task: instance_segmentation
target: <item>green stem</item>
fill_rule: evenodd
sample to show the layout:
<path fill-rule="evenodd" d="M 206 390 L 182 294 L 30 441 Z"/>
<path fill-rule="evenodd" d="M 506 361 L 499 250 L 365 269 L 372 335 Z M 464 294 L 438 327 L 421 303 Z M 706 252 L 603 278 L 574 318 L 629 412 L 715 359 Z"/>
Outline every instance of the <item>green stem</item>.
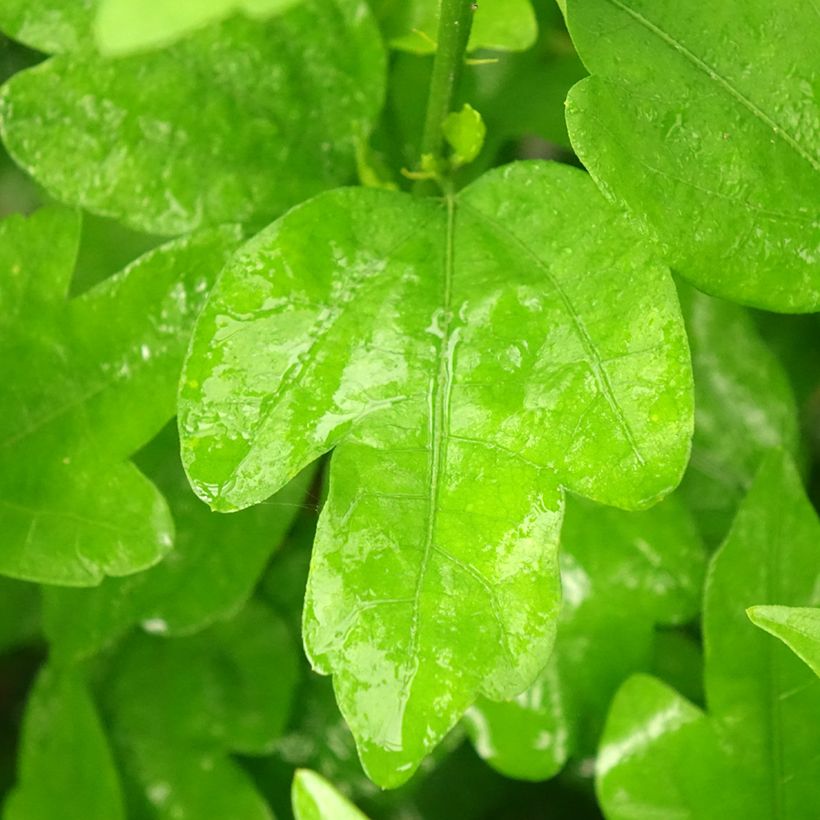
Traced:
<path fill-rule="evenodd" d="M 432 73 L 424 130 L 421 143 L 421 153 L 431 155 L 437 160 L 443 159 L 443 137 L 442 126 L 445 119 L 452 109 L 453 101 L 464 63 L 475 6 L 473 0 L 442 0 L 438 33 L 438 45 Z"/>

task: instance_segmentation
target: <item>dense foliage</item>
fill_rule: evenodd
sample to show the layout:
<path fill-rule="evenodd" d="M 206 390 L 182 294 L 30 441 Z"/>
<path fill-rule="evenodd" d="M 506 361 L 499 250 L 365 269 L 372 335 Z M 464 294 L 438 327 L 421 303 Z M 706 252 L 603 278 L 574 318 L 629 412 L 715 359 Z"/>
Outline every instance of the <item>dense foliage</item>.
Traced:
<path fill-rule="evenodd" d="M 443 818 L 541 818 L 812 820 L 820 816 L 820 522 L 815 512 L 820 434 L 820 256 L 820 20 L 813 0 L 724 0 L 696 5 L 660 0 L 119 0 L 0 0 L 0 136 L 0 535 L 0 781 L 7 820 Z"/>

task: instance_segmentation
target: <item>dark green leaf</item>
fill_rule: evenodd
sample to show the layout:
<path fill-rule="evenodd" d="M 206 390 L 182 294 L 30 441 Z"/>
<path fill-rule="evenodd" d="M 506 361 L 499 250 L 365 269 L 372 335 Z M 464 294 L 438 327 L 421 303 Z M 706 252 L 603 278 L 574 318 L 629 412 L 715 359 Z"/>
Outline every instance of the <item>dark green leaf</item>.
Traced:
<path fill-rule="evenodd" d="M 624 204 L 661 242 L 670 265 L 705 291 L 740 302 L 785 312 L 820 310 L 820 224 L 817 193 L 820 182 L 820 108 L 817 103 L 817 44 L 818 10 L 813 0 L 734 0 L 691 6 L 672 0 L 567 0 L 567 22 L 578 52 L 593 76 L 574 87 L 567 101 L 567 119 L 574 149 L 606 194 Z"/>
<path fill-rule="evenodd" d="M 479 693 L 503 700 L 529 686 L 549 655 L 557 612 L 557 544 L 564 486 L 603 502 L 633 508 L 649 505 L 674 487 L 688 455 L 691 415 L 690 370 L 682 323 L 669 277 L 579 170 L 546 163 L 521 163 L 488 175 L 446 204 L 377 190 L 343 190 L 326 194 L 295 210 L 249 243 L 223 274 L 218 292 L 200 318 L 183 381 L 180 404 L 183 458 L 197 492 L 217 509 L 230 510 L 260 502 L 318 456 L 339 444 L 331 466 L 330 493 L 319 526 L 306 602 L 305 641 L 314 666 L 335 676 L 336 693 L 369 774 L 383 786 L 403 782 Z"/>
<path fill-rule="evenodd" d="M 0 295 L 4 308 L 0 323 L 0 381 L 9 386 L 0 399 L 0 527 L 5 545 L 0 555 L 0 574 L 42 582 L 77 586 L 97 584 L 105 575 L 126 575 L 155 564 L 171 546 L 173 526 L 166 504 L 156 488 L 126 459 L 149 440 L 174 415 L 174 391 L 191 324 L 209 288 L 241 235 L 233 227 L 212 230 L 163 246 L 76 299 L 66 301 L 79 235 L 79 220 L 72 212 L 45 209 L 27 220 L 16 216 L 0 223 Z"/>
<path fill-rule="evenodd" d="M 776 600 L 790 606 L 817 605 L 820 586 L 820 522 L 802 490 L 797 472 L 786 457 L 776 452 L 764 462 L 723 546 L 713 559 L 706 583 L 704 626 L 706 657 L 705 678 L 708 715 L 652 678 L 635 677 L 625 684 L 613 703 L 598 758 L 598 794 L 605 813 L 612 820 L 653 817 L 720 818 L 814 820 L 820 800 L 820 758 L 817 753 L 817 727 L 820 723 L 820 681 L 789 649 L 754 627 L 746 617 L 745 608 L 759 600 Z"/>
<path fill-rule="evenodd" d="M 12 78 L 0 97 L 0 130 L 11 155 L 55 197 L 148 232 L 170 235 L 186 232 L 205 224 L 267 221 L 306 197 L 347 180 L 353 175 L 355 145 L 367 132 L 383 100 L 384 56 L 376 27 L 363 0 L 308 0 L 266 24 L 240 17 L 200 31 L 164 51 L 109 61 L 87 52 L 59 56 Z"/>

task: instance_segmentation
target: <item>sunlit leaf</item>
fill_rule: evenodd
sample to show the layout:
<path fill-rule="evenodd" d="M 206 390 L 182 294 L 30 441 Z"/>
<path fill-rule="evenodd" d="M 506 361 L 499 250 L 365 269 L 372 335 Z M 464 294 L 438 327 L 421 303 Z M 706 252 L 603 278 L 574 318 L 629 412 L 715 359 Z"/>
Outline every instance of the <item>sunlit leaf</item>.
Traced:
<path fill-rule="evenodd" d="M 820 608 L 792 607 L 769 605 L 752 607 L 746 612 L 752 622 L 781 640 L 788 646 L 820 676 Z"/>
<path fill-rule="evenodd" d="M 310 770 L 302 769 L 297 771 L 293 781 L 292 800 L 295 820 L 367 820 L 366 816 L 344 797 L 326 780 L 320 775 Z"/>

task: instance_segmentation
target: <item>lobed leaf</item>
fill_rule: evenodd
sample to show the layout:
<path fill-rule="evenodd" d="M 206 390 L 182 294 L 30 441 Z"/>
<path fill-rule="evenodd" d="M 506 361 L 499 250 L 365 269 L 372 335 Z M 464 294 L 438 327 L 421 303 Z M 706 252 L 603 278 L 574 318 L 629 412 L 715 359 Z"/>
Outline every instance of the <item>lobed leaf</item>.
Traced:
<path fill-rule="evenodd" d="M 820 523 L 803 490 L 794 467 L 786 456 L 775 451 L 763 464 L 723 546 L 714 557 L 707 577 L 704 614 L 706 714 L 652 678 L 634 678 L 625 684 L 613 703 L 598 758 L 597 791 L 606 816 L 612 819 L 675 816 L 696 818 L 741 817 L 751 820 L 780 817 L 798 820 L 813 818 L 820 800 L 820 762 L 816 747 L 816 727 L 820 722 L 820 681 L 796 656 L 750 624 L 744 612 L 752 601 L 779 600 L 790 606 L 817 606 L 820 577 Z"/>
<path fill-rule="evenodd" d="M 820 310 L 820 222 L 816 196 L 820 174 L 820 112 L 812 88 L 816 88 L 818 67 L 816 44 L 819 11 L 812 0 L 787 0 L 779 2 L 732 0 L 691 9 L 673 0 L 566 0 L 567 22 L 576 48 L 592 76 L 575 86 L 567 100 L 567 120 L 574 150 L 606 194 L 624 206 L 662 243 L 669 265 L 707 293 L 784 313 Z"/>
<path fill-rule="evenodd" d="M 216 509 L 228 511 L 260 502 L 313 460 L 334 447 L 328 499 L 320 519 L 307 593 L 304 624 L 306 648 L 317 670 L 334 674 L 336 693 L 369 775 L 385 786 L 405 779 L 478 695 L 507 699 L 529 686 L 549 656 L 558 606 L 556 550 L 563 506 L 561 486 L 607 503 L 634 508 L 649 505 L 676 486 L 688 455 L 692 406 L 688 350 L 669 274 L 636 239 L 627 221 L 598 197 L 586 176 L 576 169 L 538 162 L 517 164 L 493 173 L 444 203 L 373 189 L 332 191 L 294 210 L 250 242 L 223 274 L 218 290 L 200 317 L 183 378 L 180 405 L 183 460 L 196 491 Z"/>
<path fill-rule="evenodd" d="M 307 0 L 268 23 L 238 17 L 195 33 L 167 50 L 110 61 L 85 51 L 62 55 L 12 77 L 0 95 L 0 134 L 13 158 L 57 199 L 122 221 L 136 229 L 164 235 L 184 233 L 205 225 L 237 221 L 263 224 L 291 205 L 351 178 L 355 169 L 355 145 L 368 131 L 382 103 L 384 79 L 384 56 L 376 26 L 363 0 Z"/>
<path fill-rule="evenodd" d="M 790 607 L 771 605 L 769 606 L 755 606 L 748 609 L 747 614 L 753 623 L 781 640 L 788 646 L 820 676 L 820 609 L 805 607 Z"/>
<path fill-rule="evenodd" d="M 561 539 L 561 574 L 563 599 L 555 650 L 532 686 L 513 700 L 495 703 L 482 698 L 464 718 L 478 753 L 502 774 L 519 779 L 542 780 L 556 775 L 570 758 L 594 754 L 609 703 L 619 684 L 631 674 L 650 668 L 655 624 L 682 624 L 697 614 L 706 555 L 693 520 L 678 497 L 673 496 L 648 511 L 631 513 L 598 506 L 575 498 L 568 499 Z"/>
<path fill-rule="evenodd" d="M 237 228 L 212 229 L 163 246 L 77 298 L 66 301 L 81 226 L 75 213 L 48 208 L 27 219 L 12 217 L 0 223 L 0 299 L 5 307 L 0 322 L 0 379 L 9 386 L 0 399 L 0 526 L 4 543 L 0 558 L 0 574 L 45 583 L 79 586 L 98 584 L 105 575 L 126 575 L 155 564 L 172 546 L 173 524 L 163 497 L 128 459 L 173 416 L 175 385 L 192 321 L 216 275 L 241 237 Z"/>

